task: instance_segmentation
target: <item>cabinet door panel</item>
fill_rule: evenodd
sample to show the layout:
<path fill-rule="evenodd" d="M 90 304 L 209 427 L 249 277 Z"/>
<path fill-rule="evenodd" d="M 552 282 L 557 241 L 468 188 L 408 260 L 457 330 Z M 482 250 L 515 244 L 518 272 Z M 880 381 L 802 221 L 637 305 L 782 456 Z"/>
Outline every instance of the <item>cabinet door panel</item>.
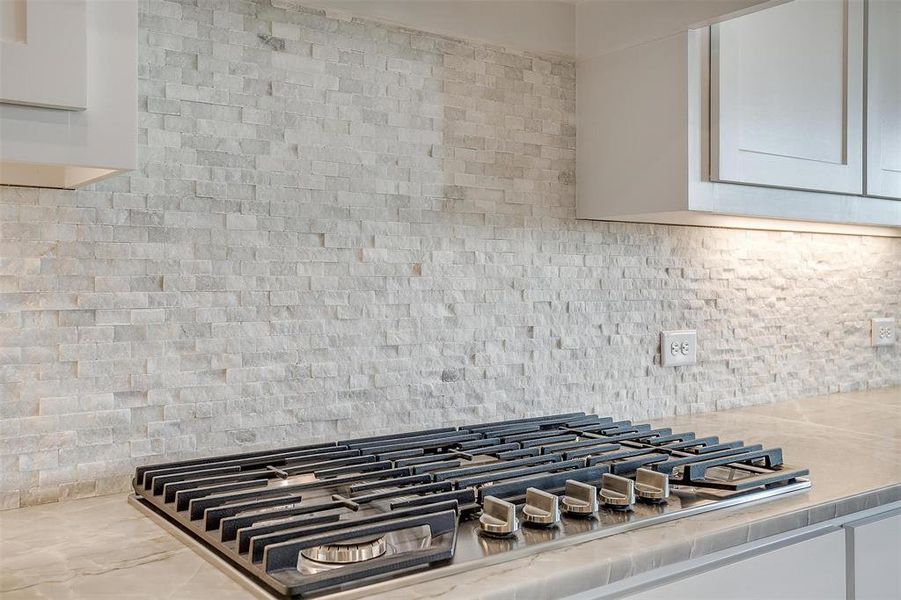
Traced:
<path fill-rule="evenodd" d="M 722 181 L 855 194 L 863 192 L 862 112 L 863 88 L 863 3 L 858 0 L 798 0 L 724 22 L 712 27 L 711 114 L 712 179 Z"/>
<path fill-rule="evenodd" d="M 871 0 L 868 4 L 867 48 L 868 60 L 867 87 L 867 170 L 866 191 L 867 195 L 901 198 L 901 3 L 897 0 Z"/>
<path fill-rule="evenodd" d="M 732 563 L 709 571 L 672 582 L 635 595 L 627 596 L 627 600 L 654 600 L 673 599 L 716 600 L 845 600 L 846 594 L 845 573 L 845 545 L 843 531 L 837 530 L 818 537 Z"/>
<path fill-rule="evenodd" d="M 901 512 L 895 512 L 890 516 L 878 515 L 869 519 L 846 525 L 850 550 L 849 555 L 853 557 L 852 574 L 849 589 L 849 600 L 884 600 L 901 598 Z"/>

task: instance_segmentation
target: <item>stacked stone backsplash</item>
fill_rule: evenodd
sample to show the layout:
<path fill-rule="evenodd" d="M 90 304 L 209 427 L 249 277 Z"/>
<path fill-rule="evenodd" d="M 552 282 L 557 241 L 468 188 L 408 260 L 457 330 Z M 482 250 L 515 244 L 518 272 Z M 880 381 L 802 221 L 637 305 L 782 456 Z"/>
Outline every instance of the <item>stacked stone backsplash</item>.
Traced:
<path fill-rule="evenodd" d="M 868 318 L 901 315 L 901 240 L 575 221 L 574 63 L 355 20 L 334 19 L 293 4 L 208 0 L 181 3 L 143 0 L 140 6 L 140 170 L 79 191 L 0 189 L 0 498 L 5 508 L 126 489 L 134 465 L 193 456 L 579 409 L 632 419 L 725 408 L 799 396 L 901 383 L 901 346 L 876 350 L 868 346 Z M 657 332 L 675 328 L 698 329 L 700 365 L 677 369 L 659 367 Z"/>

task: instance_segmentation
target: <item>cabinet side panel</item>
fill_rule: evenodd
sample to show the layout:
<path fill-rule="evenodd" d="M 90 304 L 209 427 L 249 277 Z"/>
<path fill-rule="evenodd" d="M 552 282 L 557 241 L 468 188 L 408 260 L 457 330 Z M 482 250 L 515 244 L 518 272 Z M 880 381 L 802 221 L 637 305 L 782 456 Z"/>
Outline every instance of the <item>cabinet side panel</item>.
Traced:
<path fill-rule="evenodd" d="M 688 149 L 687 33 L 577 63 L 577 217 L 601 219 L 627 214 L 681 210 L 687 207 Z"/>
<path fill-rule="evenodd" d="M 104 69 L 94 69 L 88 74 L 89 89 L 94 99 L 90 110 L 72 115 L 70 123 L 70 164 L 91 167 L 99 166 L 122 170 L 131 170 L 137 167 L 137 87 L 138 83 L 137 68 L 138 9 L 136 0 L 95 0 L 88 4 L 88 56 L 90 65 L 103 65 Z"/>

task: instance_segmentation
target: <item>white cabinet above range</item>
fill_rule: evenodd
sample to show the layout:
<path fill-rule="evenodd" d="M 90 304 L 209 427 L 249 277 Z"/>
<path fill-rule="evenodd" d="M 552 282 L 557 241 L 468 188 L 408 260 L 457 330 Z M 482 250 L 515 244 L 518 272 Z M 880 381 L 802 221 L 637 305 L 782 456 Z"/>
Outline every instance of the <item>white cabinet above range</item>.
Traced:
<path fill-rule="evenodd" d="M 137 159 L 137 4 L 135 0 L 0 0 L 0 185 L 70 188 L 81 186 L 136 167 Z"/>
<path fill-rule="evenodd" d="M 901 126 L 901 41 L 901 3 L 890 0 L 794 0 L 730 19 L 594 56 L 580 57 L 577 66 L 578 91 L 577 212 L 579 218 L 901 236 Z"/>

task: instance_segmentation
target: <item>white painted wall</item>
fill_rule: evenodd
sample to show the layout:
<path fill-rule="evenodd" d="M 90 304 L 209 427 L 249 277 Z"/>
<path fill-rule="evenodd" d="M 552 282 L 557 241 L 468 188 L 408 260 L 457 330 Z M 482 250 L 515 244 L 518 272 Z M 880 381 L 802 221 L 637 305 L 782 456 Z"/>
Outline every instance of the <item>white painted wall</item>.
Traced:
<path fill-rule="evenodd" d="M 311 0 L 301 0 L 299 4 L 336 11 L 438 34 L 486 42 L 512 48 L 571 57 L 575 55 L 574 22 L 575 7 L 573 3 L 556 0 Z"/>
<path fill-rule="evenodd" d="M 590 58 L 634 45 L 664 38 L 689 28 L 705 26 L 723 19 L 782 3 L 789 0 L 275 0 L 276 4 L 286 7 L 300 5 L 327 10 L 333 16 L 343 13 L 429 32 L 526 50 L 580 58 Z"/>
<path fill-rule="evenodd" d="M 579 60 L 598 56 L 634 45 L 661 39 L 691 28 L 705 26 L 727 17 L 732 17 L 782 3 L 788 0 L 584 0 L 575 4 L 575 53 Z"/>

